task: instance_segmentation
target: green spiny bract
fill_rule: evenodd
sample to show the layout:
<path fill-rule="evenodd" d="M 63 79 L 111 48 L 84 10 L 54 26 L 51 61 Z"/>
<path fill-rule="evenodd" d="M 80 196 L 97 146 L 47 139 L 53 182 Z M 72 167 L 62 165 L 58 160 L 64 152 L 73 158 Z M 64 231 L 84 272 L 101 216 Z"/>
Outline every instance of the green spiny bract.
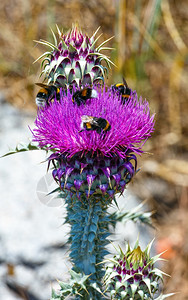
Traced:
<path fill-rule="evenodd" d="M 47 80 L 47 84 L 54 84 L 61 87 L 66 88 L 74 86 L 82 87 L 86 85 L 90 85 L 97 84 L 102 82 L 103 84 L 105 74 L 108 69 L 102 65 L 102 61 L 104 60 L 109 68 L 111 62 L 108 57 L 100 52 L 102 50 L 107 50 L 113 48 L 103 47 L 103 45 L 111 39 L 109 39 L 103 42 L 100 46 L 96 47 L 96 42 L 100 36 L 94 40 L 96 34 L 98 30 L 94 33 L 92 37 L 90 38 L 75 26 L 66 34 L 61 33 L 58 27 L 57 28 L 59 37 L 59 41 L 57 41 L 55 34 L 52 32 L 54 39 L 54 44 L 43 40 L 37 41 L 40 43 L 50 47 L 52 50 L 46 52 L 39 57 L 36 61 L 43 58 L 41 65 L 42 70 L 41 75 L 44 75 L 44 80 Z"/>
<path fill-rule="evenodd" d="M 106 290 L 110 293 L 111 299 L 121 299 L 128 300 L 132 299 L 139 300 L 152 299 L 156 299 L 160 284 L 162 282 L 164 273 L 158 269 L 154 267 L 154 263 L 159 260 L 160 254 L 150 258 L 150 250 L 152 242 L 148 245 L 143 252 L 137 242 L 135 245 L 133 251 L 128 244 L 125 254 L 120 248 L 120 253 L 111 260 L 111 264 L 107 266 L 105 277 L 105 282 Z"/>

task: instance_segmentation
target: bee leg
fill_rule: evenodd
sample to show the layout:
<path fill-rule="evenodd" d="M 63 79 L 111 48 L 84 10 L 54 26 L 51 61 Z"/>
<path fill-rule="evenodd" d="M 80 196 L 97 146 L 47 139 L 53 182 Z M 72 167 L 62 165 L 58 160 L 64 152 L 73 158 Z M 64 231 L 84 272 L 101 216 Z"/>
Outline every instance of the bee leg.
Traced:
<path fill-rule="evenodd" d="M 104 139 L 106 135 L 106 131 L 102 131 L 101 134 L 102 139 Z"/>
<path fill-rule="evenodd" d="M 99 135 L 100 134 L 102 133 L 102 129 L 101 128 L 97 128 L 96 131 Z"/>
<path fill-rule="evenodd" d="M 77 105 L 80 106 L 82 102 L 79 97 L 77 100 Z"/>

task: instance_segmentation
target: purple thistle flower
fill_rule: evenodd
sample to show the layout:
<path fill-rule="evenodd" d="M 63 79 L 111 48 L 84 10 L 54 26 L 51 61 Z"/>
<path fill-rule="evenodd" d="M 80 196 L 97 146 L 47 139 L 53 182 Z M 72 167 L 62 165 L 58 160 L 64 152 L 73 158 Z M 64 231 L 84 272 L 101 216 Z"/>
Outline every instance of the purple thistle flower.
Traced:
<path fill-rule="evenodd" d="M 53 177 L 59 184 L 61 189 L 65 189 L 77 194 L 84 194 L 88 197 L 96 197 L 106 195 L 107 199 L 113 199 L 115 193 L 122 193 L 131 179 L 134 175 L 136 170 L 137 160 L 134 153 L 139 154 L 142 152 L 142 146 L 150 136 L 154 126 L 154 115 L 150 116 L 149 106 L 147 100 L 143 101 L 134 94 L 125 105 L 121 103 L 120 97 L 109 88 L 104 88 L 97 92 L 96 98 L 88 99 L 85 104 L 78 105 L 72 102 L 72 95 L 69 90 L 65 93 L 61 91 L 60 102 L 56 100 L 48 106 L 38 111 L 38 115 L 35 122 L 36 127 L 33 131 L 34 141 L 38 142 L 40 147 L 55 152 L 49 157 L 49 161 L 52 161 L 56 171 L 53 172 Z M 82 116 L 90 116 L 107 120 L 110 126 L 107 131 L 89 130 L 83 129 Z"/>
<path fill-rule="evenodd" d="M 99 91 L 97 98 L 87 100 L 87 104 L 79 107 L 71 102 L 72 96 L 70 92 L 66 95 L 62 94 L 60 103 L 56 101 L 48 107 L 38 111 L 38 115 L 36 121 L 35 120 L 36 127 L 33 131 L 34 141 L 37 141 L 41 147 L 45 147 L 70 157 L 78 153 L 96 152 L 106 156 L 112 157 L 114 155 L 120 158 L 126 158 L 129 151 L 138 154 L 142 152 L 141 148 L 154 130 L 154 115 L 150 116 L 149 106 L 147 100 L 143 101 L 135 96 L 126 104 L 122 105 L 117 95 L 112 93 L 110 89 Z M 109 132 L 99 134 L 95 131 L 86 131 L 80 132 L 81 118 L 84 115 L 100 118 L 99 117 L 106 119 L 110 123 L 111 127 Z"/>

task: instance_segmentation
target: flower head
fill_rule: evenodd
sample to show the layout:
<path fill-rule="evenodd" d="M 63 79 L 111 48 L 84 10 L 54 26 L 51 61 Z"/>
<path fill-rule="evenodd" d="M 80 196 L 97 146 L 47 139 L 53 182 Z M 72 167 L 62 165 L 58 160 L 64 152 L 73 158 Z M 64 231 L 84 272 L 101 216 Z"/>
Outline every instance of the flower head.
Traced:
<path fill-rule="evenodd" d="M 160 284 L 163 278 L 163 272 L 153 266 L 157 260 L 160 260 L 159 255 L 150 258 L 150 250 L 152 243 L 151 241 L 143 252 L 137 242 L 132 250 L 128 244 L 127 250 L 124 254 L 120 248 L 120 253 L 113 258 L 112 262 L 107 266 L 105 278 L 106 282 L 106 287 L 111 295 L 111 299 L 122 299 L 126 300 L 133 299 L 154 299 L 153 297 L 155 296 L 159 289 Z"/>
<path fill-rule="evenodd" d="M 59 153 L 64 154 L 70 157 L 78 153 L 82 154 L 89 152 L 97 153 L 111 157 L 115 155 L 121 158 L 125 158 L 128 150 L 135 153 L 140 153 L 143 145 L 150 136 L 154 126 L 153 116 L 150 116 L 149 106 L 147 102 L 134 96 L 123 106 L 117 94 L 112 94 L 111 89 L 103 90 L 98 93 L 97 98 L 88 99 L 86 105 L 78 106 L 71 101 L 72 96 L 70 92 L 61 95 L 61 102 L 56 101 L 48 107 L 47 106 L 42 110 L 38 111 L 38 115 L 35 123 L 36 127 L 34 130 L 34 140 L 40 143 L 40 147 L 46 147 Z M 86 131 L 88 130 L 81 130 L 82 117 L 86 115 L 98 118 L 103 118 L 108 121 L 111 127 L 108 132 L 103 131 L 100 135 L 96 130 Z"/>
<path fill-rule="evenodd" d="M 108 67 L 111 62 L 108 57 L 100 52 L 102 50 L 106 50 L 103 46 L 109 39 L 97 47 L 96 46 L 95 34 L 99 31 L 97 30 L 90 39 L 88 35 L 82 33 L 82 32 L 77 26 L 73 26 L 72 30 L 65 34 L 61 33 L 61 32 L 57 26 L 59 38 L 59 42 L 53 32 L 54 44 L 42 40 L 38 42 L 44 44 L 52 49 L 52 51 L 45 52 L 44 54 L 39 57 L 36 61 L 42 58 L 44 58 L 41 65 L 43 69 L 41 74 L 45 75 L 45 80 L 47 80 L 48 84 L 54 84 L 61 87 L 66 88 L 73 86 L 84 86 L 87 84 L 95 84 L 105 80 L 104 79 L 105 73 L 108 69 L 102 65 L 102 60 L 106 61 Z"/>
<path fill-rule="evenodd" d="M 38 111 L 38 115 L 35 123 L 37 127 L 33 130 L 34 140 L 38 142 L 40 146 L 45 148 L 54 152 L 49 159 L 53 161 L 55 170 L 53 172 L 54 179 L 58 182 L 61 188 L 80 194 L 84 193 L 88 196 L 107 195 L 111 198 L 118 192 L 122 192 L 135 173 L 137 160 L 135 154 L 142 152 L 141 148 L 153 130 L 154 124 L 153 118 L 150 114 L 148 103 L 139 99 L 135 95 L 131 97 L 127 103 L 123 105 L 119 96 L 108 88 L 97 91 L 96 98 L 87 99 L 86 103 L 78 105 L 72 102 L 72 95 L 69 91 L 61 93 L 60 102 L 56 101 Z M 83 125 L 83 120 L 87 117 L 95 120 L 100 120 L 101 127 L 97 127 L 95 123 L 87 130 Z"/>

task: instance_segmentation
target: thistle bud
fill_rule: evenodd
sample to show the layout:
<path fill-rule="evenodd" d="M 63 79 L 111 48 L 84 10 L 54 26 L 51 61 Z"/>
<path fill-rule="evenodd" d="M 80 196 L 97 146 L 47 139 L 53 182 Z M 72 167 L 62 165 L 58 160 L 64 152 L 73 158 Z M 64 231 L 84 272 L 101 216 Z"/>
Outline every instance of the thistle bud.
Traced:
<path fill-rule="evenodd" d="M 105 281 L 106 289 L 110 294 L 112 299 L 122 299 L 126 300 L 135 299 L 156 299 L 157 294 L 159 294 L 160 286 L 163 279 L 163 272 L 154 266 L 156 261 L 160 260 L 160 254 L 150 258 L 150 251 L 152 243 L 151 241 L 143 252 L 137 242 L 132 250 L 128 244 L 125 254 L 121 249 L 118 255 L 114 256 L 111 263 L 107 267 L 105 277 Z M 160 295 L 158 299 L 164 299 L 172 294 L 167 295 Z"/>

